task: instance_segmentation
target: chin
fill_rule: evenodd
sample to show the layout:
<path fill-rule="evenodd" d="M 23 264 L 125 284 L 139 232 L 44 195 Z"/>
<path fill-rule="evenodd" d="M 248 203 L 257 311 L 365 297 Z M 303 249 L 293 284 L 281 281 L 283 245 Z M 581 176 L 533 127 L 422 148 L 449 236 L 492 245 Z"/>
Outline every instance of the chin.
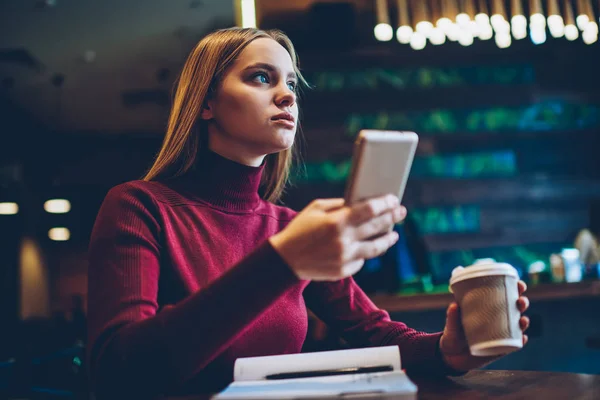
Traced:
<path fill-rule="evenodd" d="M 277 149 L 275 152 L 277 152 L 288 149 L 294 144 L 295 135 L 295 131 L 287 130 L 286 131 L 277 133 L 277 140 L 274 144 Z"/>

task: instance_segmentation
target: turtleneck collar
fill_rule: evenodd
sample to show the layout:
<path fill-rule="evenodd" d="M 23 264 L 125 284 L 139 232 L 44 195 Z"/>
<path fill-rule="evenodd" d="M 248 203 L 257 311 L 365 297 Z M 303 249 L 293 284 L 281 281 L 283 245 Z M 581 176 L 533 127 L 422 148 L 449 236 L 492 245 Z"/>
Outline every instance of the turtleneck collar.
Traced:
<path fill-rule="evenodd" d="M 260 185 L 264 164 L 257 167 L 247 166 L 228 159 L 212 151 L 201 151 L 197 156 L 197 160 L 191 171 L 185 175 L 185 189 L 213 206 L 230 211 L 249 211 L 257 207 L 261 200 L 258 190 Z"/>

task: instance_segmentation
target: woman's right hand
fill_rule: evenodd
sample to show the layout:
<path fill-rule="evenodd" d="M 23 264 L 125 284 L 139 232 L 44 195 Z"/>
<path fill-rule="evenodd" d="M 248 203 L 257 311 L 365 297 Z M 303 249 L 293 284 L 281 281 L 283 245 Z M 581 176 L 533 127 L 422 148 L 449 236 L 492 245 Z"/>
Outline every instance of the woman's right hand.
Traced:
<path fill-rule="evenodd" d="M 398 239 L 398 234 L 391 229 L 393 225 L 403 220 L 406 215 L 406 209 L 400 205 L 397 196 L 386 195 L 357 203 L 351 206 L 344 206 L 344 199 L 321 199 L 313 201 L 292 220 L 287 227 L 269 239 L 274 248 L 300 279 L 328 281 L 340 280 L 355 274 L 363 267 L 364 260 L 376 257 L 386 252 Z"/>

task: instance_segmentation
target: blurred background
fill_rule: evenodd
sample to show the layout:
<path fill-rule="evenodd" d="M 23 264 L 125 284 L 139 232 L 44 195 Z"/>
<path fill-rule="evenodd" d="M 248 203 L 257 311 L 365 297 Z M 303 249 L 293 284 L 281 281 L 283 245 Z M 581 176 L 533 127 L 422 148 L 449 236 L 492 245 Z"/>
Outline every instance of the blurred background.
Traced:
<path fill-rule="evenodd" d="M 528 347 L 492 365 L 496 368 L 600 373 L 600 289 L 597 236 L 600 232 L 600 46 L 597 42 L 600 2 L 588 0 L 136 0 L 0 0 L 0 313 L 0 396 L 86 396 L 84 360 L 88 241 L 97 211 L 108 189 L 120 183 L 142 177 L 162 143 L 175 80 L 190 50 L 208 31 L 237 25 L 281 29 L 290 36 L 299 51 L 301 68 L 312 87 L 301 95 L 304 166 L 293 171 L 293 183 L 283 199 L 286 206 L 299 210 L 316 197 L 342 197 L 350 166 L 353 141 L 361 128 L 413 130 L 421 137 L 404 200 L 410 218 L 397 228 L 402 240 L 384 256 L 368 262 L 355 278 L 380 306 L 415 328 L 433 331 L 443 328 L 445 306 L 452 300 L 447 287 L 452 268 L 486 258 L 513 264 L 529 286 L 532 325 Z M 312 319 L 306 351 L 344 346 L 318 320 Z"/>

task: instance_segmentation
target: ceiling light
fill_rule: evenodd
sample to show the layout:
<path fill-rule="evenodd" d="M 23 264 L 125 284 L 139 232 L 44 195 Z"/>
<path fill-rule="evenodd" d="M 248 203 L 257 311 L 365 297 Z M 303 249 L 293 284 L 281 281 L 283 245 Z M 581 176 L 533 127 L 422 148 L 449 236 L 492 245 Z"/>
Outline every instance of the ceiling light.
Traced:
<path fill-rule="evenodd" d="M 583 31 L 591 20 L 593 20 L 593 16 L 591 15 L 593 10 L 589 0 L 577 0 L 577 12 L 576 23 L 579 29 Z"/>
<path fill-rule="evenodd" d="M 530 0 L 530 8 L 529 6 L 530 14 L 530 30 L 545 28 L 546 24 L 546 20 L 544 16 L 542 7 L 541 0 Z"/>
<path fill-rule="evenodd" d="M 541 29 L 540 28 L 536 29 L 531 29 L 530 31 L 530 35 L 531 39 L 534 44 L 539 45 L 545 43 L 545 42 L 547 38 L 545 29 Z"/>
<path fill-rule="evenodd" d="M 584 43 L 590 45 L 598 41 L 598 32 L 597 30 L 589 29 L 589 28 L 591 24 L 590 22 L 582 34 L 582 36 Z"/>
<path fill-rule="evenodd" d="M 392 39 L 394 35 L 393 27 L 390 25 L 390 21 L 387 4 L 387 0 L 376 0 L 376 6 L 377 24 L 374 29 L 374 33 L 375 37 L 378 41 L 388 41 Z"/>
<path fill-rule="evenodd" d="M 257 28 L 256 17 L 255 1 L 253 0 L 241 0 L 240 6 L 241 10 L 241 24 L 243 28 Z"/>
<path fill-rule="evenodd" d="M 422 50 L 426 45 L 426 37 L 422 34 L 418 32 L 415 32 L 412 36 L 410 42 L 410 46 L 415 50 Z"/>
<path fill-rule="evenodd" d="M 436 27 L 435 26 L 430 33 L 429 39 L 432 44 L 435 45 L 440 45 L 444 44 L 446 40 L 446 36 L 442 30 L 441 28 Z"/>
<path fill-rule="evenodd" d="M 52 199 L 44 202 L 44 210 L 49 213 L 60 214 L 69 212 L 71 208 L 71 204 L 68 200 L 64 199 Z"/>
<path fill-rule="evenodd" d="M 18 213 L 19 209 L 19 207 L 17 203 L 13 202 L 0 202 L 0 215 L 14 215 Z"/>
<path fill-rule="evenodd" d="M 496 34 L 495 36 L 495 40 L 496 44 L 499 48 L 504 49 L 510 47 L 512 41 L 511 38 L 510 34 L 506 33 L 501 33 L 503 34 Z"/>
<path fill-rule="evenodd" d="M 573 41 L 577 39 L 579 35 L 579 31 L 576 25 L 573 9 L 573 5 L 568 2 L 565 5 L 565 38 L 570 41 Z"/>
<path fill-rule="evenodd" d="M 413 29 L 410 24 L 408 8 L 407 0 L 397 0 L 398 23 L 398 27 L 396 31 L 396 37 L 398 41 L 403 44 L 408 44 L 413 33 Z"/>
<path fill-rule="evenodd" d="M 64 227 L 57 227 L 50 229 L 48 232 L 48 236 L 51 240 L 56 241 L 68 241 L 70 238 L 70 232 L 68 228 Z"/>

